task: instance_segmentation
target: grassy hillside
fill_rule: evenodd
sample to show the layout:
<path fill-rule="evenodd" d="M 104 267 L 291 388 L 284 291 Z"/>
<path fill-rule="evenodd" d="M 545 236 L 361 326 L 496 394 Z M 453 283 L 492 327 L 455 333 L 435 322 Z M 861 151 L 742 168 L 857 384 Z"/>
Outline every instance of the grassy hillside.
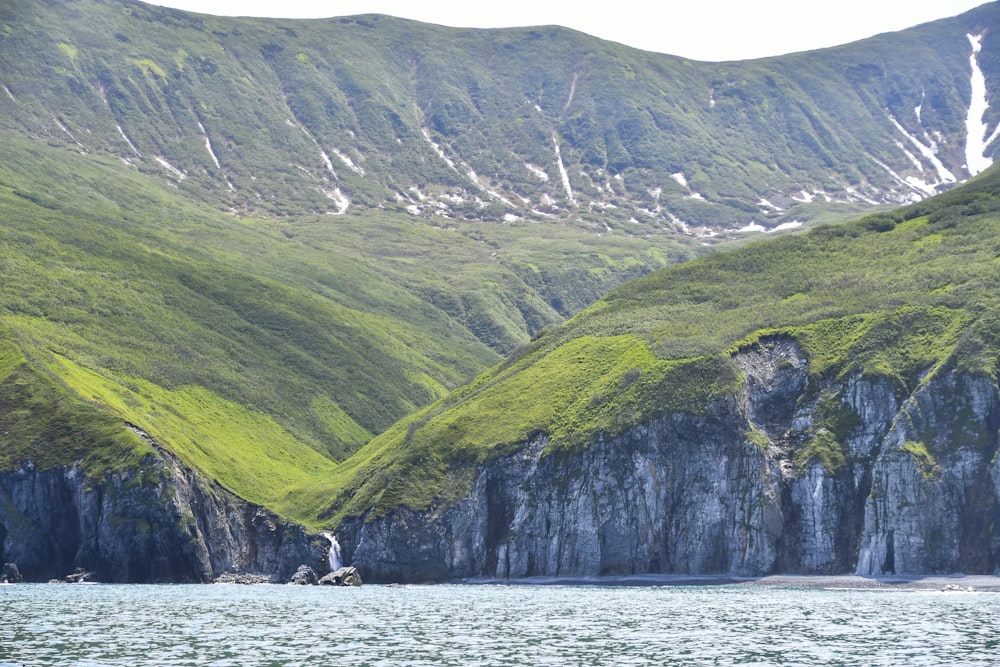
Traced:
<path fill-rule="evenodd" d="M 678 411 L 696 413 L 736 389 L 741 375 L 729 358 L 739 347 L 767 344 L 767 338 L 778 333 L 797 339 L 809 359 L 811 375 L 818 380 L 854 373 L 891 379 L 901 396 L 929 378 L 928 372 L 946 365 L 995 378 L 1000 360 L 1000 311 L 995 298 L 1000 286 L 1000 168 L 994 167 L 966 186 L 914 206 L 702 258 L 629 283 L 454 393 L 387 430 L 345 463 L 330 481 L 300 490 L 304 505 L 321 504 L 310 520 L 321 522 L 374 509 L 376 515 L 399 505 L 420 508 L 458 498 L 467 490 L 476 465 L 519 449 L 535 432 L 549 435 L 548 455 L 581 448 L 661 414 Z"/>
<path fill-rule="evenodd" d="M 821 356 L 892 327 L 889 290 L 866 291 L 888 278 L 903 250 L 886 248 L 886 264 L 861 282 L 852 265 L 874 251 L 864 224 L 886 227 L 879 241 L 923 234 L 919 215 L 903 225 L 874 218 L 843 233 L 827 230 L 781 244 L 749 247 L 731 259 L 705 261 L 629 285 L 559 330 L 554 327 L 624 281 L 748 238 L 732 231 L 745 224 L 838 220 L 864 207 L 916 197 L 906 178 L 936 179 L 934 167 L 900 149 L 904 132 L 937 137 L 939 158 L 961 176 L 971 31 L 985 34 L 982 66 L 991 87 L 1000 69 L 990 55 L 1000 6 L 849 47 L 749 63 L 704 64 L 638 51 L 555 27 L 493 31 L 456 30 L 373 16 L 314 22 L 208 17 L 122 0 L 0 3 L 0 393 L 0 469 L 82 463 L 90 475 L 133 464 L 151 451 L 126 422 L 239 495 L 315 525 L 366 506 L 426 505 L 449 479 L 456 494 L 477 462 L 509 450 L 538 428 L 553 435 L 553 448 L 585 446 L 592 433 L 613 432 L 663 410 L 694 408 L 735 381 L 723 351 L 769 327 L 790 327 Z M 932 334 L 966 325 L 962 287 L 933 283 L 942 300 L 911 300 L 928 285 L 902 282 L 894 304 L 912 304 Z M 871 358 L 912 383 L 902 360 Z"/>
<path fill-rule="evenodd" d="M 1000 73 L 994 54 L 1000 8 L 994 4 L 953 19 L 835 49 L 750 62 L 711 64 L 644 52 L 557 27 L 464 31 L 374 15 L 314 21 L 201 16 L 126 0 L 69 2 L 6 3 L 0 11 L 0 127 L 76 151 L 117 156 L 148 176 L 223 210 L 270 217 L 362 209 L 395 210 L 428 219 L 565 221 L 583 229 L 670 238 L 697 230 L 731 230 L 756 221 L 771 225 L 821 216 L 830 203 L 898 203 L 926 193 L 907 178 L 945 187 L 949 182 L 906 136 L 934 145 L 938 160 L 959 179 L 964 179 L 965 116 L 970 103 L 969 33 L 984 34 L 982 68 L 991 92 Z M 1000 117 L 991 107 L 986 118 L 992 128 Z"/>
<path fill-rule="evenodd" d="M 520 237 L 516 226 L 461 229 L 432 226 L 406 215 L 374 212 L 337 217 L 303 216 L 279 220 L 234 217 L 192 201 L 116 160 L 76 154 L 12 136 L 0 144 L 0 339 L 46 400 L 14 406 L 0 419 L 7 436 L 0 445 L 0 470 L 30 461 L 42 467 L 88 461 L 88 471 L 140 460 L 128 454 L 143 444 L 122 426 L 126 420 L 152 435 L 162 445 L 243 497 L 285 511 L 280 501 L 287 487 L 314 479 L 388 426 L 480 373 L 539 329 L 563 320 L 546 298 L 576 311 L 630 271 L 637 276 L 677 258 L 623 238 L 557 232 L 538 244 Z M 19 372 L 5 377 L 5 388 L 15 396 L 26 381 Z M 101 426 L 79 428 L 81 419 Z M 51 422 L 66 430 L 51 434 Z M 567 254 L 579 260 L 567 266 Z"/>

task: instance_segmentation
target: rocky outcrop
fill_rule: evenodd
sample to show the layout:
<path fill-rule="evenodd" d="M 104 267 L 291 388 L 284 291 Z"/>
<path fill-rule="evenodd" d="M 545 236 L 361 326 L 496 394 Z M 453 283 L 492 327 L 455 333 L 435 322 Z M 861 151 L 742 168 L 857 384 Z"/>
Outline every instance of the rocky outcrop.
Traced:
<path fill-rule="evenodd" d="M 288 581 L 301 563 L 323 566 L 327 542 L 261 507 L 240 499 L 216 484 L 207 482 L 165 451 L 148 457 L 138 465 L 108 473 L 101 479 L 88 479 L 77 465 L 39 471 L 29 462 L 0 475 L 0 561 L 16 561 L 26 581 L 43 581 L 63 577 L 79 568 L 94 573 L 95 579 L 104 582 L 209 582 L 224 574 L 261 574 L 271 581 Z"/>
<path fill-rule="evenodd" d="M 23 581 L 22 577 L 16 563 L 4 563 L 2 570 L 0 570 L 0 583 L 19 583 Z"/>
<path fill-rule="evenodd" d="M 346 586 L 353 586 L 355 587 L 362 586 L 363 582 L 359 572 L 355 567 L 347 566 L 349 567 L 342 567 L 320 578 L 318 582 L 319 585 Z"/>
<path fill-rule="evenodd" d="M 763 575 L 777 573 L 823 574 L 994 573 L 1000 564 L 1000 535 L 997 531 L 1000 464 L 996 461 L 1000 398 L 994 380 L 941 369 L 910 393 L 889 379 L 857 376 L 820 382 L 809 377 L 807 362 L 794 340 L 777 338 L 738 353 L 733 359 L 746 378 L 739 393 L 712 404 L 702 415 L 667 414 L 576 453 L 542 454 L 548 440 L 538 435 L 518 453 L 479 468 L 470 492 L 457 505 L 415 511 L 403 508 L 381 517 L 359 517 L 340 526 L 345 559 L 364 570 L 372 581 L 424 581 L 471 577 L 592 576 L 646 573 Z"/>
<path fill-rule="evenodd" d="M 314 569 L 306 565 L 301 565 L 296 571 L 291 578 L 290 583 L 297 585 L 314 585 L 318 584 L 318 579 Z"/>

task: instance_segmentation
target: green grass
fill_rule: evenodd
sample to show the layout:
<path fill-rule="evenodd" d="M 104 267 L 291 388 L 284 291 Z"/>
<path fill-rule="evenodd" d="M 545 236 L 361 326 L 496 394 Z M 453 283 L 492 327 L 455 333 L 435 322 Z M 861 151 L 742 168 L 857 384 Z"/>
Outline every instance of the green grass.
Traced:
<path fill-rule="evenodd" d="M 139 427 L 160 443 L 169 443 L 169 449 L 187 465 L 215 480 L 240 497 L 252 502 L 271 507 L 286 516 L 294 514 L 294 508 L 284 506 L 279 502 L 288 487 L 309 482 L 330 474 L 335 467 L 335 463 L 295 438 L 271 418 L 224 399 L 202 387 L 186 386 L 168 390 L 137 378 L 109 378 L 81 367 L 64 358 L 55 357 L 49 369 L 76 394 L 89 403 L 109 409 L 123 420 Z"/>
<path fill-rule="evenodd" d="M 544 455 L 572 452 L 662 414 L 681 412 L 697 414 L 709 408 L 714 400 L 733 395 L 742 378 L 730 355 L 775 334 L 797 339 L 809 361 L 811 400 L 816 400 L 815 427 L 808 438 L 794 444 L 793 458 L 799 470 L 816 461 L 834 475 L 846 465 L 844 444 L 860 423 L 858 415 L 844 405 L 838 393 L 824 390 L 851 375 L 887 379 L 901 399 L 942 370 L 954 368 L 996 379 L 1000 349 L 1000 308 L 995 301 L 1000 285 L 1000 168 L 994 168 L 968 185 L 936 199 L 883 216 L 748 246 L 663 270 L 619 288 L 560 327 L 544 333 L 523 351 L 430 407 L 392 427 L 348 460 L 331 480 L 300 491 L 314 503 L 330 498 L 313 520 L 335 522 L 348 515 L 377 515 L 401 505 L 417 509 L 452 502 L 466 492 L 476 466 L 519 450 L 531 436 L 544 433 L 550 440 Z"/>

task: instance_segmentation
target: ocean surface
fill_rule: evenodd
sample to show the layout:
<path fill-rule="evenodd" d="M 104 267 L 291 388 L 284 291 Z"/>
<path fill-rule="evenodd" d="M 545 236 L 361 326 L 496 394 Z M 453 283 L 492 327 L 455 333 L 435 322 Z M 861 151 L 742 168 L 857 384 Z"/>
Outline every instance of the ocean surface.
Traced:
<path fill-rule="evenodd" d="M 1000 665 L 1000 594 L 911 590 L 848 590 L 730 585 L 615 587 L 589 586 L 451 585 L 399 587 L 366 585 L 360 588 L 218 585 L 59 585 L 23 584 L 0 586 L 0 664 L 81 666 L 202 665 L 229 666 L 346 665 L 973 665 Z"/>

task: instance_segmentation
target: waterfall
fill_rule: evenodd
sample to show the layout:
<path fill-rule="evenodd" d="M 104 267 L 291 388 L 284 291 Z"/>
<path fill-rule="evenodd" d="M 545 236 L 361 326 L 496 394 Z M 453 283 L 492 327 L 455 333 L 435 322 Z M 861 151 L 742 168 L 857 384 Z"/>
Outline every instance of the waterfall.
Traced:
<path fill-rule="evenodd" d="M 341 552 L 341 548 L 334 534 L 329 532 L 325 532 L 321 534 L 330 542 L 330 548 L 328 554 L 328 563 L 331 572 L 335 572 L 343 567 Z"/>

